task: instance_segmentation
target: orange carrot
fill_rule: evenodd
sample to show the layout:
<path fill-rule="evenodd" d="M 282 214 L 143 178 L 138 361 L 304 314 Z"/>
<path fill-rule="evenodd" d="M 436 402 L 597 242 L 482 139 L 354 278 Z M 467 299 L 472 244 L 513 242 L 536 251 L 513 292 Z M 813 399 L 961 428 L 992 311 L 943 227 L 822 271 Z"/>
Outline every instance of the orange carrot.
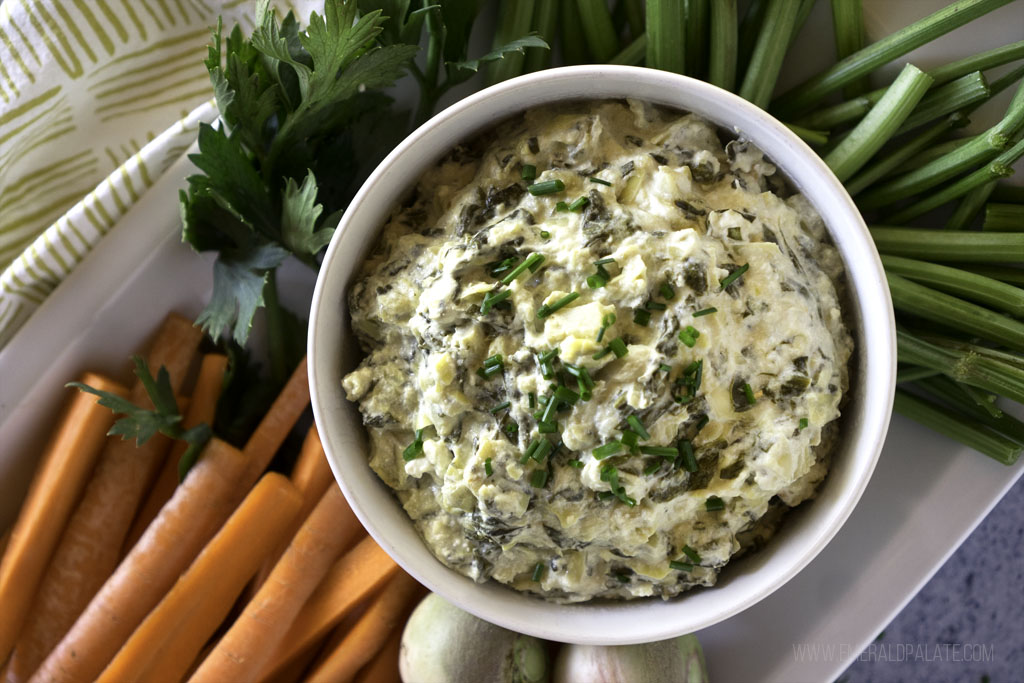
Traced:
<path fill-rule="evenodd" d="M 0 662 L 5 661 L 14 645 L 28 612 L 42 573 L 50 559 L 72 510 L 86 484 L 106 439 L 106 432 L 114 420 L 110 410 L 98 404 L 97 396 L 70 389 L 73 393 L 67 408 L 42 456 L 28 493 L 15 524 L 10 530 L 9 550 L 1 550 L 0 579 Z M 124 387 L 102 376 L 86 372 L 81 381 L 99 389 L 126 396 L 128 392 Z"/>
<path fill-rule="evenodd" d="M 296 535 L 262 587 L 190 680 L 195 683 L 217 683 L 221 681 L 242 681 L 254 679 L 271 656 L 302 607 L 339 555 L 356 538 L 361 527 L 338 488 L 332 486 L 324 494 Z"/>
<path fill-rule="evenodd" d="M 398 566 L 376 543 L 372 538 L 366 537 L 336 562 L 299 613 L 284 639 L 261 674 L 261 680 L 272 677 L 321 639 L 368 595 L 378 589 L 398 571 Z"/>
<path fill-rule="evenodd" d="M 156 473 L 169 446 L 169 439 L 158 434 L 140 447 L 118 436 L 108 440 L 82 496 L 64 531 L 43 577 L 11 658 L 8 674 L 9 680 L 22 681 L 33 672 L 64 635 L 118 563 L 124 539 L 142 497 Z M 172 314 L 163 323 L 147 356 L 149 366 L 154 373 L 161 366 L 165 366 L 170 376 L 172 389 L 178 393 L 203 333 L 183 317 Z M 134 403 L 151 405 L 142 383 L 136 382 L 129 396 Z"/>
<path fill-rule="evenodd" d="M 265 556 L 286 533 L 301 504 L 301 496 L 287 478 L 275 473 L 269 473 L 263 477 L 171 590 L 135 631 L 97 680 L 106 683 L 120 683 L 126 681 L 178 681 L 186 673 L 204 645 L 228 613 L 232 605 Z"/>
<path fill-rule="evenodd" d="M 380 592 L 357 623 L 348 633 L 337 648 L 328 654 L 306 679 L 312 683 L 338 683 L 349 680 L 381 650 L 393 631 L 400 629 L 404 616 L 421 596 L 423 588 L 405 572 L 399 572 Z"/>
<path fill-rule="evenodd" d="M 160 601 L 238 506 L 248 490 L 238 482 L 247 469 L 247 459 L 239 450 L 216 438 L 208 443 L 197 462 L 138 542 L 95 596 L 82 614 L 39 669 L 45 681 L 90 681 L 100 674 L 134 630 Z"/>
<path fill-rule="evenodd" d="M 399 662 L 402 633 L 402 627 L 393 628 L 387 642 L 371 661 L 360 669 L 354 679 L 354 683 L 401 683 L 399 668 Z"/>
<path fill-rule="evenodd" d="M 212 426 L 227 364 L 227 357 L 222 354 L 207 354 L 203 357 L 188 408 L 183 417 L 182 423 L 183 429 L 189 429 L 204 423 Z M 172 447 L 156 480 L 145 501 L 137 514 L 122 550 L 122 555 L 126 555 L 138 540 L 166 502 L 170 499 L 179 483 L 178 470 L 178 463 L 188 446 L 184 441 L 176 441 Z"/>
<path fill-rule="evenodd" d="M 272 458 L 309 404 L 310 400 L 306 358 L 304 357 L 297 367 L 280 393 L 245 445 L 243 451 L 251 461 L 248 476 L 254 482 L 266 468 Z"/>
<path fill-rule="evenodd" d="M 320 500 L 323 494 L 335 481 L 327 461 L 315 424 L 309 428 L 291 475 L 291 480 L 304 496 L 304 501 L 296 528 L 306 519 Z M 253 593 L 260 588 L 287 548 L 287 544 L 276 549 L 264 563 L 253 582 Z"/>

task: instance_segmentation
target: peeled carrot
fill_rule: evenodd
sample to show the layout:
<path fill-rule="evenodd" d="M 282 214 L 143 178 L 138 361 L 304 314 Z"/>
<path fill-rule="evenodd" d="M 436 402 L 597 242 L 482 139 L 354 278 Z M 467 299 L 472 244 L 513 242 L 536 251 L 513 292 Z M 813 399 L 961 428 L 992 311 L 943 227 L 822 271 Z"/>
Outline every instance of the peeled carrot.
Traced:
<path fill-rule="evenodd" d="M 254 482 L 266 468 L 272 458 L 309 404 L 310 400 L 306 358 L 304 357 L 247 442 L 243 450 L 250 460 L 249 478 Z"/>
<path fill-rule="evenodd" d="M 366 537 L 337 561 L 303 607 L 259 678 L 264 680 L 277 674 L 321 639 L 367 596 L 379 588 L 398 571 L 398 566 L 376 543 L 372 538 Z"/>
<path fill-rule="evenodd" d="M 135 631 L 97 680 L 106 683 L 121 683 L 125 681 L 179 681 L 188 670 L 204 645 L 227 615 L 232 605 L 265 556 L 287 532 L 301 505 L 302 497 L 288 479 L 276 473 L 269 473 L 263 477 L 171 590 Z"/>
<path fill-rule="evenodd" d="M 299 522 L 296 527 L 306 519 L 320 500 L 323 494 L 335 481 L 327 461 L 315 424 L 309 428 L 291 475 L 291 481 L 304 496 L 304 503 L 299 515 Z M 287 548 L 287 544 L 283 544 L 267 558 L 254 580 L 253 593 L 260 588 Z"/>
<path fill-rule="evenodd" d="M 118 436 L 109 438 L 80 500 L 68 522 L 42 579 L 8 665 L 8 679 L 14 681 L 26 680 L 65 634 L 118 563 L 123 542 L 141 498 L 155 475 L 169 446 L 169 439 L 158 434 L 140 447 Z M 163 323 L 147 356 L 149 367 L 154 370 L 164 365 L 170 376 L 172 389 L 178 394 L 203 333 L 185 318 L 172 314 Z M 142 382 L 135 382 L 129 398 L 138 405 L 150 403 Z"/>
<path fill-rule="evenodd" d="M 354 683 L 401 683 L 398 660 L 399 662 L 402 633 L 403 629 L 399 627 L 393 629 L 386 643 L 370 662 L 363 667 L 354 678 Z"/>
<path fill-rule="evenodd" d="M 392 633 L 398 629 L 403 622 L 403 618 L 423 592 L 422 587 L 406 573 L 400 571 L 380 592 L 357 623 L 348 633 L 337 648 L 328 654 L 307 678 L 310 683 L 337 683 L 349 680 L 380 651 Z"/>
<path fill-rule="evenodd" d="M 212 683 L 253 680 L 273 654 L 300 610 L 342 551 L 356 538 L 361 527 L 338 488 L 332 486 L 323 495 L 313 511 L 301 527 L 264 584 L 190 680 L 194 683 Z"/>
<path fill-rule="evenodd" d="M 98 404 L 97 396 L 70 389 L 73 393 L 68 406 L 43 454 L 15 524 L 9 531 L 10 536 L 9 547 L 2 551 L 0 566 L 0 661 L 5 661 L 14 645 L 28 612 L 43 571 L 49 561 L 69 517 L 88 480 L 106 439 L 106 433 L 113 421 L 110 410 Z M 128 392 L 123 386 L 96 374 L 86 373 L 81 381 L 99 389 L 126 396 Z"/>
<path fill-rule="evenodd" d="M 222 354 L 207 354 L 203 357 L 193 391 L 182 421 L 183 428 L 189 429 L 204 423 L 212 426 L 227 364 L 227 357 Z M 155 482 L 136 516 L 122 549 L 122 555 L 126 555 L 139 539 L 163 506 L 171 497 L 179 483 L 178 463 L 188 446 L 184 441 L 177 441 L 173 445 Z"/>
<path fill-rule="evenodd" d="M 248 490 L 239 480 L 247 469 L 247 460 L 241 451 L 214 437 L 206 446 L 197 462 L 156 518 L 39 669 L 42 679 L 50 681 L 90 681 L 100 674 L 134 630 L 166 594 L 231 515 Z"/>

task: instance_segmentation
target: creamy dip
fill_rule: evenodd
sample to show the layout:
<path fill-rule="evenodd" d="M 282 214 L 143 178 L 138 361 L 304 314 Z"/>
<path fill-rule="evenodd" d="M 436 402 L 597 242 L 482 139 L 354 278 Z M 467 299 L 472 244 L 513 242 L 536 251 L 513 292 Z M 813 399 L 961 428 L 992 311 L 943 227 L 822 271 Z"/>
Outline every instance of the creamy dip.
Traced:
<path fill-rule="evenodd" d="M 842 319 L 837 288 L 843 267 L 820 218 L 802 195 L 794 194 L 760 151 L 743 139 L 721 140 L 722 131 L 701 118 L 634 102 L 603 101 L 532 110 L 452 153 L 422 177 L 409 200 L 394 211 L 350 293 L 351 322 L 367 356 L 342 382 L 349 399 L 358 403 L 370 436 L 370 466 L 396 494 L 432 552 L 445 564 L 481 582 L 489 578 L 560 601 L 674 595 L 691 587 L 712 585 L 728 560 L 771 533 L 783 511 L 813 496 L 828 469 L 828 448 L 845 389 L 852 343 Z"/>

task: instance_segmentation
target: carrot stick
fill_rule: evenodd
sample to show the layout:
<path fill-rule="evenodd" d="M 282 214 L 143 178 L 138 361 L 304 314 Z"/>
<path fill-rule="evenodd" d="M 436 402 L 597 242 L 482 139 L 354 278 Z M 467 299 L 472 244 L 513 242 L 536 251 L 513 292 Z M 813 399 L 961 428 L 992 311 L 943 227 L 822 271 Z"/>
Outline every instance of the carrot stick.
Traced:
<path fill-rule="evenodd" d="M 354 679 L 354 683 L 401 683 L 399 668 L 399 661 L 402 632 L 402 628 L 394 628 L 388 638 L 387 642 L 371 661 L 360 669 Z"/>
<path fill-rule="evenodd" d="M 406 573 L 400 571 L 380 592 L 360 619 L 334 651 L 329 653 L 307 678 L 310 683 L 334 683 L 349 680 L 380 651 L 393 631 L 398 630 L 406 613 L 421 596 L 422 587 Z"/>
<path fill-rule="evenodd" d="M 0 662 L 5 661 L 14 645 L 28 612 L 43 571 L 47 565 L 70 515 L 86 484 L 106 440 L 106 433 L 114 419 L 109 409 L 99 405 L 97 396 L 70 389 L 74 392 L 50 442 L 46 447 L 14 526 L 10 530 L 9 548 L 3 551 L 0 571 Z M 91 373 L 85 373 L 81 381 L 99 389 L 126 396 L 127 389 L 107 378 Z"/>
<path fill-rule="evenodd" d="M 33 672 L 64 635 L 118 563 L 124 539 L 142 497 L 156 473 L 169 446 L 169 439 L 158 434 L 139 448 L 134 442 L 115 437 L 108 440 L 82 496 L 64 531 L 43 577 L 12 655 L 8 676 L 13 681 L 23 680 Z M 147 355 L 149 367 L 154 370 L 164 365 L 170 376 L 172 389 L 178 393 L 203 333 L 183 317 L 172 314 L 162 324 Z M 150 404 L 145 389 L 139 380 L 132 388 L 130 399 L 137 404 Z"/>
<path fill-rule="evenodd" d="M 259 678 L 264 680 L 275 675 L 320 640 L 368 595 L 375 591 L 393 576 L 398 570 L 398 566 L 376 543 L 372 538 L 366 537 L 336 562 L 299 613 L 285 637 Z"/>
<path fill-rule="evenodd" d="M 134 630 L 160 601 L 234 511 L 247 491 L 238 481 L 247 469 L 247 461 L 242 452 L 215 437 L 209 442 L 195 465 L 153 522 L 40 668 L 43 680 L 58 681 L 92 680 L 100 674 Z"/>
<path fill-rule="evenodd" d="M 309 428 L 291 475 L 291 480 L 304 496 L 304 501 L 296 528 L 308 517 L 324 493 L 335 481 L 327 461 L 315 424 Z M 266 560 L 254 580 L 254 591 L 259 589 L 287 548 L 287 544 L 282 544 Z"/>
<path fill-rule="evenodd" d="M 331 487 L 323 495 L 313 511 L 302 526 L 260 590 L 190 680 L 194 683 L 217 683 L 221 681 L 242 681 L 254 679 L 271 656 L 306 601 L 342 552 L 357 536 L 361 526 L 337 487 Z"/>
<path fill-rule="evenodd" d="M 178 681 L 187 671 L 203 646 L 226 616 L 234 602 L 265 556 L 287 531 L 301 504 L 301 496 L 286 478 L 274 472 L 263 477 L 171 590 L 135 631 L 97 680 L 107 683 L 120 683 L 124 681 Z"/>
<path fill-rule="evenodd" d="M 243 450 L 250 460 L 249 478 L 254 482 L 266 468 L 272 458 L 309 404 L 310 400 L 306 358 L 304 357 L 247 442 Z"/>
<path fill-rule="evenodd" d="M 189 429 L 204 423 L 212 426 L 215 416 L 216 405 L 220 395 L 228 358 L 222 354 L 205 354 L 202 359 L 199 372 L 188 406 L 182 421 L 183 429 Z M 178 462 L 189 445 L 183 441 L 176 441 L 167 457 L 154 485 L 137 514 L 122 550 L 122 555 L 126 554 L 135 544 L 166 502 L 170 499 L 179 483 Z"/>

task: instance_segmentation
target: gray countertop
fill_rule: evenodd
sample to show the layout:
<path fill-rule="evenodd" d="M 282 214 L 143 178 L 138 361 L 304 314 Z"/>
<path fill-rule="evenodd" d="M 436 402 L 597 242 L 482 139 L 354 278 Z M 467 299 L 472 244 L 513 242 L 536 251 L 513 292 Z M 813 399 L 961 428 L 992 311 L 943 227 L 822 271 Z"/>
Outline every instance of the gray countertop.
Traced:
<path fill-rule="evenodd" d="M 877 682 L 978 683 L 989 679 L 992 683 L 1024 681 L 1024 505 L 1024 481 L 1022 477 L 920 592 L 843 674 L 837 683 Z"/>

